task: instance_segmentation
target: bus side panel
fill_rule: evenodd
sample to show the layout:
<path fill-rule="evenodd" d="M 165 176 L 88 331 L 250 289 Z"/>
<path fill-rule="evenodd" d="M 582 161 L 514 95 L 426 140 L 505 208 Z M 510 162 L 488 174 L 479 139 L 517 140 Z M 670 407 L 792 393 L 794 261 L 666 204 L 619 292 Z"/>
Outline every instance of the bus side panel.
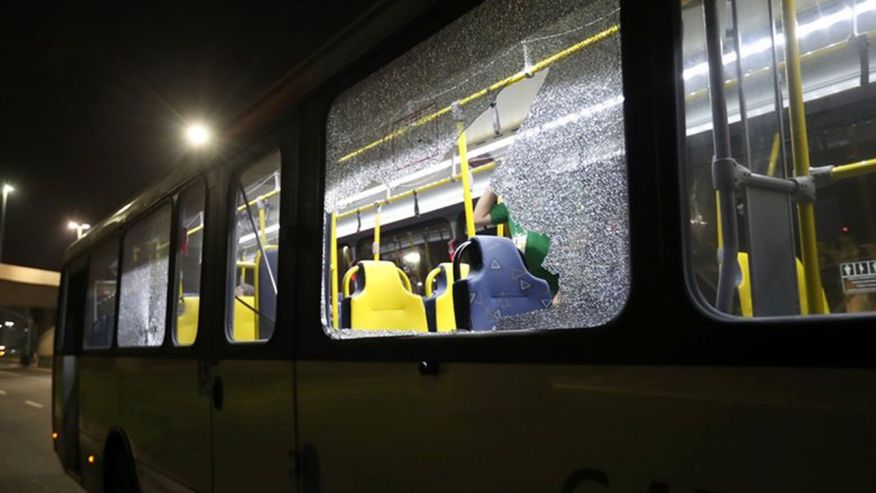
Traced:
<path fill-rule="evenodd" d="M 293 366 L 291 361 L 281 360 L 221 360 L 215 368 L 215 374 L 222 387 L 221 409 L 213 409 L 214 463 L 214 492 L 258 491 L 294 491 L 293 463 L 294 459 L 294 427 Z"/>
<path fill-rule="evenodd" d="M 83 359 L 81 373 L 82 403 L 81 411 L 83 431 L 94 437 L 100 437 L 99 449 L 82 453 L 95 453 L 99 458 L 103 452 L 104 441 L 113 428 L 124 432 L 134 457 L 141 488 L 145 491 L 157 489 L 165 491 L 210 490 L 210 418 L 209 397 L 198 392 L 198 363 L 196 359 L 129 357 Z"/>
<path fill-rule="evenodd" d="M 67 266 L 63 275 L 63 281 L 58 304 L 58 321 L 55 333 L 52 367 L 52 430 L 55 450 L 65 470 L 75 476 L 79 475 L 79 431 L 78 354 L 81 343 L 82 326 L 84 321 L 86 279 L 86 272 L 84 259 Z"/>
<path fill-rule="evenodd" d="M 443 364 L 439 376 L 419 376 L 415 363 L 361 363 L 299 362 L 297 366 L 301 447 L 312 451 L 314 468 L 302 472 L 319 476 L 302 478 L 303 484 L 319 482 L 322 491 L 581 491 L 607 485 L 606 491 L 710 491 L 714 492 L 831 491 L 866 491 L 876 484 L 876 424 L 873 420 L 876 398 L 870 390 L 876 382 L 873 371 L 809 369 L 619 367 L 477 364 Z"/>
<path fill-rule="evenodd" d="M 53 359 L 53 395 L 52 399 L 53 415 L 53 431 L 55 438 L 55 450 L 58 455 L 65 470 L 72 472 L 78 471 L 78 453 L 79 449 L 78 432 L 79 409 L 78 396 L 78 356 L 72 355 L 62 355 L 54 354 Z"/>
<path fill-rule="evenodd" d="M 113 358 L 84 354 L 79 357 L 79 438 L 80 442 L 79 465 L 82 471 L 86 489 L 90 491 L 101 491 L 101 471 L 105 441 L 113 427 L 121 425 L 118 414 L 118 377 L 115 373 Z M 93 455 L 95 460 L 94 464 L 89 464 L 88 457 Z"/>

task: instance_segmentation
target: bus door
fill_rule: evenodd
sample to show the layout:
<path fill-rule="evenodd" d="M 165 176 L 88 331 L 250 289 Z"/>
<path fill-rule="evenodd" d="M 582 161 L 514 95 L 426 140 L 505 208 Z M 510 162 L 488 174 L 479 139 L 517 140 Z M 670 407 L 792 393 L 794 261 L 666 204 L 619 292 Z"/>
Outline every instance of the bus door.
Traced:
<path fill-rule="evenodd" d="M 231 179 L 230 202 L 228 273 L 225 288 L 226 309 L 225 320 L 214 332 L 212 375 L 214 491 L 291 490 L 294 485 L 292 473 L 294 450 L 293 366 L 291 359 L 291 334 L 288 326 L 275 323 L 279 314 L 277 298 L 279 280 L 280 152 L 258 155 Z"/>
<path fill-rule="evenodd" d="M 74 471 L 78 469 L 78 413 L 79 409 L 78 396 L 78 361 L 77 350 L 81 339 L 84 316 L 87 279 L 86 263 L 84 258 L 69 265 L 65 271 L 60 305 L 63 311 L 56 328 L 54 345 L 53 366 L 52 411 L 52 435 L 55 451 L 58 455 L 65 470 Z"/>

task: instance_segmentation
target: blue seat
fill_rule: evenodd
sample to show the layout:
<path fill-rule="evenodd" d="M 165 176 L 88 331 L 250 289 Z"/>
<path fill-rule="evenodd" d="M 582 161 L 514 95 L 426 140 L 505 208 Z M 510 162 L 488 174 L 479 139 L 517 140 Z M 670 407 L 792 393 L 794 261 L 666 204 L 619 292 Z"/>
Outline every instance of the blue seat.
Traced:
<path fill-rule="evenodd" d="M 456 280 L 453 285 L 455 315 L 458 328 L 477 331 L 493 330 L 500 318 L 534 311 L 549 307 L 553 299 L 547 282 L 529 273 L 522 255 L 509 238 L 490 236 L 475 236 L 458 248 L 454 256 L 454 276 Z M 468 251 L 469 275 L 463 279 L 459 279 L 459 273 L 462 253 Z"/>
<path fill-rule="evenodd" d="M 256 308 L 258 312 L 258 339 L 268 339 L 273 332 L 276 317 L 277 297 L 269 273 L 273 273 L 274 279 L 278 279 L 278 250 L 276 245 L 268 245 L 264 247 L 265 258 L 261 257 L 261 251 L 257 252 L 255 261 L 256 267 L 255 292 Z"/>

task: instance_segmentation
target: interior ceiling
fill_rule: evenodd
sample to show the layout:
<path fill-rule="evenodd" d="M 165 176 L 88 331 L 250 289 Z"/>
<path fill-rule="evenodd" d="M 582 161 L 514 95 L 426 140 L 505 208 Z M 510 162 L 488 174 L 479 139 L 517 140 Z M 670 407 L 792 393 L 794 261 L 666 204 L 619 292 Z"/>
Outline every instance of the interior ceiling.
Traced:
<path fill-rule="evenodd" d="M 851 15 L 852 0 L 800 0 L 797 5 L 798 35 L 802 67 L 804 99 L 808 101 L 859 86 L 860 64 L 858 50 L 847 42 L 852 31 L 852 17 L 857 18 L 857 33 L 876 35 L 876 0 L 855 1 L 855 16 Z M 741 70 L 744 75 L 744 87 L 747 108 L 750 117 L 774 111 L 775 107 L 771 49 L 772 43 L 776 43 L 776 57 L 780 64 L 784 58 L 782 32 L 777 31 L 778 39 L 771 40 L 767 0 L 739 0 L 736 8 L 739 13 L 742 51 Z M 705 48 L 702 2 L 690 2 L 683 11 L 684 32 L 683 45 L 683 77 L 685 85 L 688 135 L 709 130 L 711 114 L 708 105 L 708 68 L 704 52 Z M 735 52 L 724 22 L 728 16 L 730 2 L 719 2 L 719 12 L 723 18 L 721 31 L 724 36 L 724 63 L 725 79 L 734 83 L 727 86 L 728 110 L 731 123 L 738 120 Z M 781 28 L 781 2 L 775 0 L 772 11 L 777 18 L 777 30 Z M 781 65 L 779 78 L 784 76 Z"/>
<path fill-rule="evenodd" d="M 683 4 L 682 18 L 684 26 L 685 55 L 703 52 L 704 40 L 702 1 L 698 0 Z M 746 33 L 768 34 L 769 25 L 768 20 L 768 2 L 764 0 L 738 0 L 737 7 L 737 13 L 743 33 L 743 38 L 747 37 Z M 846 6 L 851 7 L 853 0 L 797 0 L 798 23 L 803 24 L 807 21 L 829 14 Z M 719 0 L 719 15 L 722 31 L 726 31 L 726 18 L 729 11 L 730 1 L 723 2 Z M 773 13 L 777 18 L 781 17 L 781 0 L 774 0 L 773 5 Z M 857 4 L 864 4 L 865 1 L 857 0 Z M 726 4 L 727 8 L 720 8 L 722 3 Z"/>

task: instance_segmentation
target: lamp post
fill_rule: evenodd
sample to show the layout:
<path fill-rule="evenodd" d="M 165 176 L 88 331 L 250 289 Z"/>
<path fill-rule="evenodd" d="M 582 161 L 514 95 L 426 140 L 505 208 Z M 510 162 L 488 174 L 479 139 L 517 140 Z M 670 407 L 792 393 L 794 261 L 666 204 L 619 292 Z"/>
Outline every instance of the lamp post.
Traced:
<path fill-rule="evenodd" d="M 77 233 L 77 239 L 81 239 L 84 235 L 87 230 L 92 226 L 86 223 L 79 223 L 75 221 L 68 221 L 68 229 L 75 230 Z"/>
<path fill-rule="evenodd" d="M 2 187 L 2 210 L 0 210 L 0 263 L 2 263 L 2 254 L 4 238 L 5 224 L 6 211 L 8 195 L 16 190 L 15 188 L 7 183 L 4 183 Z"/>

